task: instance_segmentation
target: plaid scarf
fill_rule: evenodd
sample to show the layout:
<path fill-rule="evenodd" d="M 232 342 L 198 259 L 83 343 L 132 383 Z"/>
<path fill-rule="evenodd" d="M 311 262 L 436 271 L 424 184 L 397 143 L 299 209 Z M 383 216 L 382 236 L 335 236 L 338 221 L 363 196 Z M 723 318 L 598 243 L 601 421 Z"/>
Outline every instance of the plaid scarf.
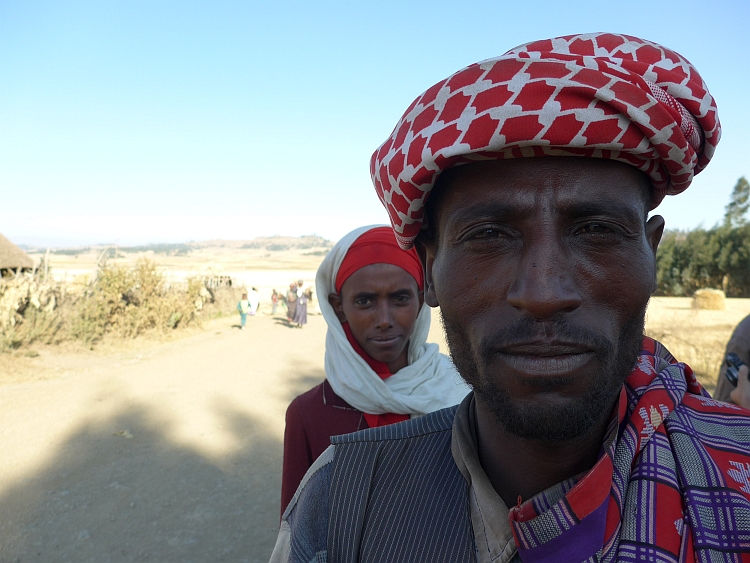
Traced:
<path fill-rule="evenodd" d="M 549 506 L 541 494 L 511 510 L 510 519 L 519 554 L 525 563 L 572 563 L 610 561 L 690 562 L 695 561 L 750 561 L 750 413 L 737 406 L 713 400 L 697 381 L 688 365 L 677 362 L 660 343 L 645 337 L 643 349 L 635 368 L 627 378 L 620 398 L 617 416 L 612 419 L 600 458 L 594 467 L 558 501 Z"/>

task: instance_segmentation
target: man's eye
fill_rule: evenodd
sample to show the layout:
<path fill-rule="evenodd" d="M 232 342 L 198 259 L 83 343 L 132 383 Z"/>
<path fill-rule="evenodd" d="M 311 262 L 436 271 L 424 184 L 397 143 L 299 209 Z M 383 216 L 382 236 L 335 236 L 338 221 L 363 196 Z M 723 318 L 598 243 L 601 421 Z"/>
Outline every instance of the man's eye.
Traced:
<path fill-rule="evenodd" d="M 354 303 L 356 306 L 363 307 L 369 306 L 371 304 L 371 300 L 365 298 L 355 299 Z"/>
<path fill-rule="evenodd" d="M 577 229 L 577 233 L 582 234 L 608 234 L 613 232 L 613 229 L 609 225 L 602 223 L 591 223 L 584 225 Z"/>
<path fill-rule="evenodd" d="M 496 238 L 502 236 L 501 230 L 496 227 L 486 226 L 477 229 L 471 232 L 468 237 L 470 239 L 477 239 Z"/>

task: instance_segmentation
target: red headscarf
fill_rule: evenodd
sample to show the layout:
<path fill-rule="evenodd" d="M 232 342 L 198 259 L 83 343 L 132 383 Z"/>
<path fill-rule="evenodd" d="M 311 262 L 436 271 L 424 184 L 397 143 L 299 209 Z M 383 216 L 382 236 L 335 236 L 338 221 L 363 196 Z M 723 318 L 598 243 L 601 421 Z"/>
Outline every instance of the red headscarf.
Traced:
<path fill-rule="evenodd" d="M 347 252 L 336 275 L 335 288 L 338 294 L 345 281 L 358 270 L 366 266 L 380 263 L 391 264 L 401 268 L 414 277 L 420 290 L 424 288 L 424 277 L 421 263 L 415 250 L 404 251 L 398 245 L 392 229 L 388 227 L 377 227 L 366 232 L 356 239 Z"/>
<path fill-rule="evenodd" d="M 424 286 L 424 277 L 421 264 L 415 250 L 402 250 L 397 244 L 393 231 L 390 227 L 378 227 L 364 233 L 350 246 L 338 271 L 335 282 L 335 289 L 339 294 L 345 281 L 358 270 L 369 265 L 382 263 L 395 265 L 403 269 L 416 280 L 419 290 L 422 291 Z M 380 378 L 385 380 L 392 375 L 386 363 L 374 359 L 361 347 L 354 337 L 348 323 L 342 326 L 351 346 Z M 364 417 L 370 427 L 383 426 L 410 419 L 408 415 L 389 413 L 378 415 L 365 413 Z"/>

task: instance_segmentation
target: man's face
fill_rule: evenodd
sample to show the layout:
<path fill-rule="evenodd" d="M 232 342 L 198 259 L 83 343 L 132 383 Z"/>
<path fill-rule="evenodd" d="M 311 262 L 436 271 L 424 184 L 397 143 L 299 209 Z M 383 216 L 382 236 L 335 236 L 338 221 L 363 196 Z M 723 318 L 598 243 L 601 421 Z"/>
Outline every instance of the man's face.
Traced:
<path fill-rule="evenodd" d="M 583 435 L 611 409 L 640 349 L 646 305 L 655 285 L 655 254 L 664 224 L 660 216 L 645 222 L 647 183 L 640 171 L 621 163 L 599 159 L 558 157 L 482 162 L 455 168 L 441 181 L 432 226 L 434 237 L 420 239 L 428 284 L 426 299 L 431 306 L 440 306 L 452 356 L 462 376 L 474 387 L 477 400 L 485 404 L 507 430 L 523 438 L 556 441 Z"/>

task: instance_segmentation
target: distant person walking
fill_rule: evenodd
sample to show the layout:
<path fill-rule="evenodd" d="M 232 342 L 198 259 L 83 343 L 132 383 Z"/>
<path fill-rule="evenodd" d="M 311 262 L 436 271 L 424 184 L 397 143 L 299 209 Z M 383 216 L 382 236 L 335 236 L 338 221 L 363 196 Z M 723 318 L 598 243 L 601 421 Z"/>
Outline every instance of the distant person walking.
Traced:
<path fill-rule="evenodd" d="M 248 300 L 248 294 L 243 292 L 241 299 L 237 305 L 237 309 L 240 315 L 240 326 L 241 330 L 245 330 L 245 326 L 248 312 L 250 309 L 250 304 Z"/>
<path fill-rule="evenodd" d="M 276 290 L 274 289 L 273 289 L 271 297 L 272 307 L 272 315 L 276 314 L 279 301 L 279 296 Z"/>
<path fill-rule="evenodd" d="M 258 309 L 259 305 L 260 298 L 259 293 L 255 287 L 252 287 L 248 295 L 248 299 L 250 306 L 249 313 L 251 316 L 255 316 Z"/>
<path fill-rule="evenodd" d="M 307 322 L 307 306 L 312 294 L 311 290 L 309 288 L 307 291 L 301 292 L 298 297 L 293 321 L 298 328 L 302 328 Z"/>
<path fill-rule="evenodd" d="M 293 323 L 297 301 L 297 286 L 295 283 L 291 283 L 286 295 L 287 311 L 286 315 L 289 323 Z"/>

